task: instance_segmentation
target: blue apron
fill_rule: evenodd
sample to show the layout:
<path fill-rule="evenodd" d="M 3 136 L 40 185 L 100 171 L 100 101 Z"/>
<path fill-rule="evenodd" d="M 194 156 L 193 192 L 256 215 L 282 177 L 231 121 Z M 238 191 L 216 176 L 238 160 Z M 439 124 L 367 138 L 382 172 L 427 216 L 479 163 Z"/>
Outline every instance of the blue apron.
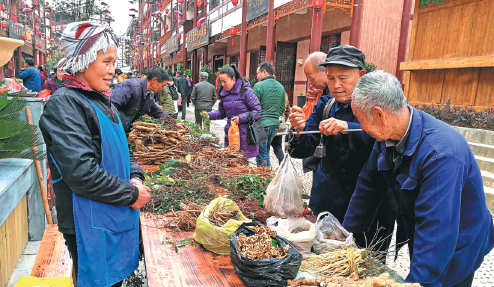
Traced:
<path fill-rule="evenodd" d="M 82 287 L 94 287 L 98 286 L 107 287 L 119 282 L 128 277 L 138 266 L 139 248 L 139 212 L 127 206 L 115 206 L 99 202 L 80 196 L 73 192 L 73 210 L 77 244 L 78 264 L 77 286 Z M 130 165 L 129 152 L 125 133 L 120 119 L 118 124 L 113 123 L 97 106 L 86 97 L 78 93 L 89 102 L 96 112 L 100 127 L 102 160 L 100 167 L 126 181 L 130 182 Z"/>

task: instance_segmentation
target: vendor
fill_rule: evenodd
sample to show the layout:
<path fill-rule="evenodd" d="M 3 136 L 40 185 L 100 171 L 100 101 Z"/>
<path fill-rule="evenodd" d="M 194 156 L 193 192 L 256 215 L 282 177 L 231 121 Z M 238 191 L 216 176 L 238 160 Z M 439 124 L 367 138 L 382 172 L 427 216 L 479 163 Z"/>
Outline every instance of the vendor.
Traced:
<path fill-rule="evenodd" d="M 78 286 L 121 286 L 123 280 L 137 268 L 139 255 L 139 210 L 150 199 L 149 188 L 143 184 L 144 176 L 143 172 L 129 152 L 125 134 L 116 109 L 111 106 L 109 89 L 114 72 L 117 55 L 116 38 L 108 28 L 96 22 L 79 22 L 69 24 L 64 31 L 61 40 L 62 51 L 67 55 L 58 68 L 69 73 L 63 77 L 63 87 L 58 89 L 47 103 L 40 121 L 40 126 L 47 148 L 49 162 L 56 198 L 59 231 L 62 232 L 76 272 Z"/>
<path fill-rule="evenodd" d="M 154 98 L 154 93 L 160 92 L 169 80 L 169 75 L 163 68 L 156 66 L 149 70 L 145 79 L 129 79 L 115 85 L 111 100 L 112 102 L 120 112 L 120 117 L 124 127 L 125 132 L 128 133 L 133 122 L 137 121 L 142 116 L 147 114 L 154 118 L 170 117 L 167 113 L 158 107 Z M 186 129 L 186 127 L 182 124 L 176 124 L 181 128 Z"/>
<path fill-rule="evenodd" d="M 375 140 L 363 131 L 349 132 L 342 131 L 348 129 L 360 129 L 360 123 L 353 113 L 350 104 L 352 92 L 360 78 L 365 74 L 364 65 L 365 56 L 360 50 L 352 46 L 343 45 L 329 50 L 326 58 L 324 53 L 315 53 L 310 55 L 305 64 L 304 71 L 315 87 L 324 91 L 330 91 L 320 98 L 312 113 L 306 122 L 302 109 L 298 107 L 292 107 L 289 118 L 293 128 L 300 131 L 322 131 L 318 134 L 296 135 L 290 145 L 289 153 L 296 158 L 307 158 L 314 155 L 317 147 L 322 143 L 327 155 L 321 159 L 315 172 L 310 198 L 309 206 L 315 215 L 325 211 L 329 212 L 342 222 L 353 194 L 359 174 L 370 156 Z M 387 238 L 382 245 L 378 245 L 381 250 L 387 250 L 389 245 L 394 224 L 396 205 L 394 201 L 388 198 L 379 211 L 374 222 L 367 230 L 362 230 L 354 234 L 358 245 L 363 246 L 369 245 L 378 229 L 381 228 L 377 237 L 381 239 Z M 326 73 L 326 83 L 322 77 L 322 73 Z M 383 186 L 381 191 L 386 192 L 387 187 Z"/>
<path fill-rule="evenodd" d="M 399 204 L 398 235 L 405 233 L 407 238 L 397 238 L 397 243 L 407 240 L 410 254 L 410 272 L 405 281 L 419 283 L 425 287 L 471 286 L 475 272 L 481 264 L 485 255 L 494 248 L 494 232 L 492 216 L 487 208 L 481 173 L 475 158 L 465 138 L 452 127 L 407 104 L 400 82 L 392 75 L 383 71 L 376 71 L 363 76 L 353 92 L 352 109 L 361 124 L 361 128 L 377 140 L 369 160 L 361 172 L 343 224 L 350 232 L 361 232 L 367 228 L 386 193 L 385 187 L 390 186 Z"/>

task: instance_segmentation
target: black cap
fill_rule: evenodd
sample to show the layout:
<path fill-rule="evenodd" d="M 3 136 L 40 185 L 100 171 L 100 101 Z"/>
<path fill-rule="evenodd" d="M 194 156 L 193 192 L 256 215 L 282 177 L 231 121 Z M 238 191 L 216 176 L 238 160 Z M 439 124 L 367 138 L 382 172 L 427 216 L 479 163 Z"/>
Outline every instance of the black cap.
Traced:
<path fill-rule="evenodd" d="M 340 45 L 329 50 L 327 56 L 326 61 L 319 66 L 340 65 L 357 68 L 364 69 L 365 56 L 363 52 L 357 48 L 353 46 L 347 45 Z"/>
<path fill-rule="evenodd" d="M 122 70 L 118 68 L 116 70 L 115 68 L 115 73 L 118 75 L 122 74 Z"/>

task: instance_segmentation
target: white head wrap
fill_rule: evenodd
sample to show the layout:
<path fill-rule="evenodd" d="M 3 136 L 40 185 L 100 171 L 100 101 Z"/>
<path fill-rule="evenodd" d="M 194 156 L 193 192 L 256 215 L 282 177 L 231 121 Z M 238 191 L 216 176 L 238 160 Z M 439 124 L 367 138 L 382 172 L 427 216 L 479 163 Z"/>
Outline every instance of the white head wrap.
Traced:
<path fill-rule="evenodd" d="M 68 25 L 63 32 L 61 40 L 61 47 L 66 57 L 61 60 L 58 65 L 60 69 L 74 75 L 85 70 L 93 62 L 97 59 L 97 52 L 101 50 L 106 54 L 108 46 L 113 45 L 118 46 L 118 42 L 115 36 L 108 26 L 102 24 L 97 22 L 86 21 L 84 22 L 75 22 Z"/>

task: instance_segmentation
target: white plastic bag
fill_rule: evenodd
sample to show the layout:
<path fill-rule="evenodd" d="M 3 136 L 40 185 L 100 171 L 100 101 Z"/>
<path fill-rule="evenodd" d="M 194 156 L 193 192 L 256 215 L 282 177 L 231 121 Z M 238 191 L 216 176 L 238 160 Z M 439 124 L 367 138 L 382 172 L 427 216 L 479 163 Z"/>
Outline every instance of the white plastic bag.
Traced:
<path fill-rule="evenodd" d="M 294 217 L 298 217 L 303 214 L 303 204 L 302 199 L 303 187 L 301 179 L 295 170 L 290 156 L 286 154 L 284 159 L 279 168 L 275 176 L 267 188 L 266 194 L 263 205 L 267 212 L 280 218 Z"/>
<path fill-rule="evenodd" d="M 315 224 L 306 219 L 302 217 L 303 218 L 296 218 L 278 219 L 278 224 L 275 230 L 277 231 L 278 235 L 286 239 L 292 243 L 296 248 L 300 252 L 304 254 L 309 254 L 314 243 L 314 241 L 317 235 L 319 217 Z"/>
<path fill-rule="evenodd" d="M 354 241 L 353 234 L 347 231 L 331 213 L 327 212 L 323 212 L 318 215 L 317 230 L 317 235 L 314 244 L 314 249 L 316 253 L 320 254 L 326 252 L 331 249 L 342 249 L 348 247 L 358 248 L 357 247 Z M 319 221 L 320 216 L 321 217 L 325 215 L 328 215 L 325 217 Z"/>

